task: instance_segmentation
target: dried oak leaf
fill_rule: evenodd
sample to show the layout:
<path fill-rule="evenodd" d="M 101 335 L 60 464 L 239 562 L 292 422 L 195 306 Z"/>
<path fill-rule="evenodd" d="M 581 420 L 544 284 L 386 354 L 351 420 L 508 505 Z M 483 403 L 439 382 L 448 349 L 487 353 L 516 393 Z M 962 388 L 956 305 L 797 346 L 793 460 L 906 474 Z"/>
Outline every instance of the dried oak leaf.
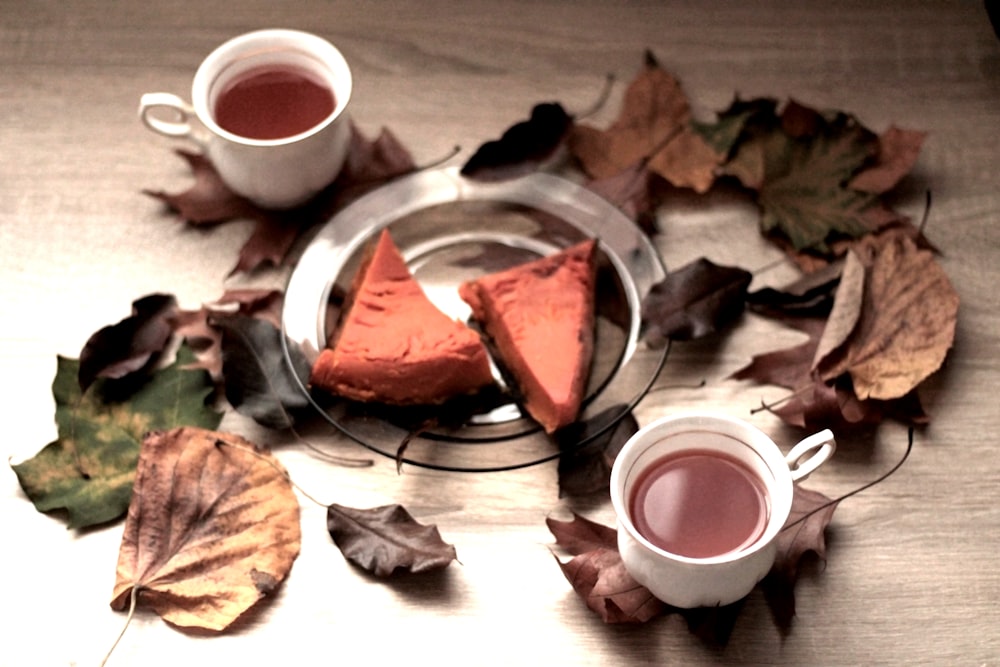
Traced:
<path fill-rule="evenodd" d="M 599 614 L 606 623 L 643 623 L 662 614 L 667 607 L 645 588 L 636 582 L 626 570 L 619 554 L 615 529 L 598 524 L 576 514 L 571 522 L 547 519 L 547 525 L 555 537 L 557 544 L 574 556 L 566 562 L 556 559 L 564 575 L 589 608 Z"/>
<path fill-rule="evenodd" d="M 149 606 L 167 622 L 180 627 L 222 631 L 262 599 L 273 592 L 289 572 L 299 552 L 301 539 L 299 504 L 283 466 L 269 454 L 239 436 L 188 427 L 150 433 L 143 441 L 120 549 L 111 607 L 119 611 L 127 608 L 134 588 L 137 604 Z"/>
<path fill-rule="evenodd" d="M 132 315 L 115 324 L 104 327 L 96 332 L 88 339 L 80 353 L 78 380 L 81 391 L 85 392 L 98 377 L 121 378 L 131 373 L 143 370 L 162 352 L 171 338 L 172 330 L 170 319 L 177 309 L 175 296 L 167 294 L 151 294 L 132 302 Z"/>
<path fill-rule="evenodd" d="M 676 187 L 690 188 L 700 193 L 706 192 L 714 182 L 717 168 L 724 156 L 717 152 L 694 127 L 689 103 L 677 79 L 661 67 L 652 53 L 646 51 L 644 66 L 627 87 L 617 119 L 608 129 L 601 130 L 579 123 L 574 124 L 568 139 L 568 147 L 589 177 L 596 180 L 611 177 L 640 163 Z"/>
<path fill-rule="evenodd" d="M 501 180 L 529 173 L 554 154 L 566 138 L 574 120 L 559 103 L 550 102 L 535 105 L 528 119 L 516 123 L 507 129 L 500 138 L 482 143 L 461 168 L 461 175 L 478 180 Z"/>
<path fill-rule="evenodd" d="M 919 249 L 910 238 L 898 236 L 874 237 L 859 245 L 847 256 L 843 276 L 860 275 L 863 289 L 849 291 L 842 300 L 839 291 L 830 320 L 842 311 L 846 314 L 844 320 L 856 322 L 844 339 L 837 345 L 841 330 L 830 345 L 817 351 L 814 369 L 821 378 L 829 382 L 846 372 L 850 376 L 856 396 L 861 399 L 891 400 L 905 396 L 941 366 L 954 340 L 959 299 L 947 276 L 930 251 Z"/>
<path fill-rule="evenodd" d="M 135 382 L 132 377 L 119 380 L 103 378 L 96 381 L 85 394 L 81 393 L 77 380 L 78 364 L 76 360 L 60 357 L 52 391 L 55 401 L 58 438 L 30 459 L 12 466 L 22 488 L 40 512 L 65 511 L 69 528 L 82 528 L 106 523 L 123 515 L 129 504 L 137 459 L 143 437 L 149 430 L 170 428 L 183 424 L 215 428 L 222 416 L 205 404 L 213 390 L 213 385 L 205 371 L 184 369 L 193 359 L 191 352 L 182 345 L 173 364 Z"/>
<path fill-rule="evenodd" d="M 285 429 L 295 424 L 297 414 L 311 406 L 304 387 L 309 375 L 311 365 L 297 345 L 286 339 L 282 330 L 270 322 L 259 318 L 237 314 L 210 319 L 209 324 L 221 331 L 222 378 L 226 398 L 234 409 L 268 428 Z"/>
<path fill-rule="evenodd" d="M 285 262 L 294 244 L 306 230 L 329 219 L 334 213 L 368 190 L 396 176 L 412 171 L 415 167 L 412 157 L 392 133 L 385 128 L 375 140 L 366 139 L 352 124 L 351 146 L 344 167 L 334 182 L 302 206 L 286 210 L 263 209 L 231 191 L 223 182 L 209 160 L 202 155 L 183 150 L 175 151 L 189 164 L 195 183 L 184 191 L 171 193 L 161 190 L 144 190 L 144 193 L 161 201 L 191 225 L 214 225 L 237 219 L 251 220 L 255 223 L 253 231 L 240 250 L 238 260 L 230 274 L 252 271 L 266 264 L 280 265 Z"/>
<path fill-rule="evenodd" d="M 345 557 L 359 567 L 379 577 L 388 577 L 399 571 L 415 573 L 443 569 L 457 558 L 454 546 L 443 541 L 436 526 L 419 524 L 402 505 L 394 504 L 367 509 L 359 509 L 333 504 L 328 507 L 327 528 L 333 540 Z"/>
<path fill-rule="evenodd" d="M 642 302 L 642 320 L 646 328 L 645 339 L 650 345 L 661 346 L 669 340 L 692 340 L 720 331 L 733 322 L 743 313 L 747 288 L 753 275 L 743 269 L 717 265 L 702 257 L 679 269 L 669 273 L 665 279 L 653 286 Z"/>

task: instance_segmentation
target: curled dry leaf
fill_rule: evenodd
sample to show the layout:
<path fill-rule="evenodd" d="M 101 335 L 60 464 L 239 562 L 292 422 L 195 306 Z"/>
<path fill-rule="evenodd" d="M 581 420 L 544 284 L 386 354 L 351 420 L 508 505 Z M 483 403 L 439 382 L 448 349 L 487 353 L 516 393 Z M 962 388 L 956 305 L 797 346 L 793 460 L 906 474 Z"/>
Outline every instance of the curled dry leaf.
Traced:
<path fill-rule="evenodd" d="M 135 483 L 121 544 L 111 605 L 116 610 L 126 609 L 134 587 L 138 604 L 151 608 L 166 621 L 176 626 L 221 631 L 270 593 L 284 580 L 299 552 L 301 539 L 298 501 L 282 466 L 270 455 L 239 436 L 186 427 L 150 433 L 143 442 L 136 473 Z"/>
<path fill-rule="evenodd" d="M 175 296 L 167 294 L 151 294 L 132 302 L 132 315 L 115 324 L 104 327 L 90 337 L 80 353 L 78 379 L 81 391 L 85 392 L 98 377 L 120 378 L 143 369 L 163 351 L 170 339 L 172 331 L 170 320 L 177 309 Z"/>
<path fill-rule="evenodd" d="M 638 423 L 625 404 L 616 404 L 587 420 L 575 422 L 554 434 L 562 452 L 558 464 L 559 496 L 577 496 L 608 492 L 611 470 L 615 459 L 627 440 L 639 429 Z M 593 438 L 581 447 L 574 446 L 586 438 Z M 606 429 L 595 437 L 591 437 L 594 431 L 601 428 Z"/>
<path fill-rule="evenodd" d="M 669 274 L 666 278 L 652 287 L 642 302 L 642 317 L 646 332 L 646 341 L 655 346 L 662 346 L 668 340 L 688 340 L 700 338 L 722 330 L 740 316 L 744 311 L 746 291 L 752 279 L 752 274 L 742 269 L 717 265 L 704 258 L 700 258 Z"/>
<path fill-rule="evenodd" d="M 517 123 L 508 128 L 499 139 L 483 143 L 462 167 L 460 172 L 465 176 L 480 180 L 499 180 L 516 177 L 532 171 L 553 155 L 562 144 L 573 123 L 573 119 L 559 103 L 550 102 L 535 105 L 528 119 Z"/>
<path fill-rule="evenodd" d="M 327 526 L 332 538 L 345 557 L 356 565 L 380 577 L 387 577 L 399 571 L 417 573 L 445 568 L 457 557 L 454 546 L 443 541 L 436 526 L 419 524 L 402 505 L 395 504 L 367 509 L 358 509 L 333 504 L 328 507 Z"/>

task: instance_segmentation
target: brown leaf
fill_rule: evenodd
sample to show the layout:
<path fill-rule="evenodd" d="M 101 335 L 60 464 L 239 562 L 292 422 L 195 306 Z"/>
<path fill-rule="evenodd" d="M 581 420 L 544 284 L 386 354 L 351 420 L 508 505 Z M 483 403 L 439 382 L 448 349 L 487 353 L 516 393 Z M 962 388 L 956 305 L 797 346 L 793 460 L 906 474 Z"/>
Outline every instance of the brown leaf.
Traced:
<path fill-rule="evenodd" d="M 642 302 L 642 318 L 646 329 L 646 341 L 653 346 L 662 345 L 668 340 L 688 340 L 700 338 L 722 330 L 740 316 L 744 310 L 746 291 L 753 277 L 745 270 L 733 267 L 719 266 L 704 258 L 700 258 L 669 274 L 666 278 L 652 287 Z"/>
<path fill-rule="evenodd" d="M 650 237 L 657 232 L 654 197 L 652 195 L 650 185 L 651 176 L 644 163 L 637 163 L 613 175 L 588 181 L 585 186 L 602 196 L 618 208 L 628 217 L 639 225 Z"/>
<path fill-rule="evenodd" d="M 636 582 L 626 570 L 619 554 L 617 548 L 599 548 L 576 556 L 566 562 L 557 561 L 564 575 L 589 608 L 599 614 L 606 623 L 643 623 L 662 614 L 666 606 L 645 588 Z"/>
<path fill-rule="evenodd" d="M 732 374 L 729 379 L 751 379 L 760 384 L 774 385 L 793 390 L 797 390 L 813 382 L 811 371 L 819 336 L 825 325 L 826 320 L 819 318 L 803 318 L 789 321 L 792 327 L 807 334 L 809 338 L 803 343 L 786 348 L 755 355 L 750 363 Z"/>
<path fill-rule="evenodd" d="M 850 253 L 844 271 L 863 272 L 864 286 L 857 323 L 844 343 L 824 355 L 818 355 L 815 366 L 821 377 L 829 382 L 844 373 L 850 374 L 856 395 L 862 399 L 895 399 L 906 395 L 941 366 L 954 339 L 959 299 L 946 274 L 929 251 L 918 249 L 912 240 L 904 236 L 874 237 Z M 843 311 L 852 310 L 859 306 L 852 302 L 843 305 Z M 841 308 L 839 293 L 834 312 Z M 858 299 L 852 291 L 847 298 Z"/>
<path fill-rule="evenodd" d="M 462 175 L 479 180 L 500 180 L 523 175 L 532 171 L 553 155 L 563 142 L 573 123 L 572 118 L 559 103 L 542 103 L 534 106 L 528 119 L 516 123 L 507 129 L 499 139 L 482 143 L 461 169 Z"/>
<path fill-rule="evenodd" d="M 911 171 L 917 160 L 927 133 L 902 129 L 892 126 L 880 136 L 875 163 L 856 174 L 849 183 L 849 187 L 865 192 L 876 193 L 888 192 L 906 175 Z"/>
<path fill-rule="evenodd" d="M 398 175 L 412 171 L 415 167 L 411 155 L 388 130 L 384 129 L 374 141 L 366 139 L 352 124 L 351 147 L 344 166 L 336 181 L 305 204 L 289 210 L 273 210 L 261 208 L 234 193 L 224 184 L 211 163 L 202 155 L 181 150 L 176 152 L 187 161 L 194 177 L 194 184 L 186 190 L 176 193 L 148 190 L 144 193 L 162 201 L 191 225 L 217 224 L 237 219 L 255 221 L 254 229 L 240 251 L 238 261 L 230 273 L 249 272 L 268 264 L 277 266 L 286 262 L 295 243 L 306 230 L 329 219 L 335 212 L 372 188 Z"/>
<path fill-rule="evenodd" d="M 88 339 L 81 352 L 78 379 L 81 392 L 85 392 L 98 377 L 121 378 L 144 368 L 165 348 L 171 337 L 170 319 L 176 311 L 176 298 L 171 294 L 151 294 L 133 302 L 131 316 L 97 331 Z"/>
<path fill-rule="evenodd" d="M 803 555 L 809 552 L 816 554 L 820 559 L 825 559 L 826 555 L 825 533 L 838 504 L 821 493 L 796 485 L 794 491 L 791 511 L 782 530 L 777 537 L 777 553 L 774 569 L 793 581 L 797 576 L 799 563 Z"/>
<path fill-rule="evenodd" d="M 209 323 L 211 318 L 238 314 L 261 319 L 281 328 L 281 312 L 284 295 L 280 290 L 261 288 L 244 288 L 225 291 L 217 301 L 203 305 L 197 310 L 178 310 L 172 316 L 171 323 L 175 332 L 185 338 L 198 357 L 198 367 L 209 371 L 213 378 L 218 381 L 222 377 L 221 330 Z"/>
<path fill-rule="evenodd" d="M 715 180 L 715 170 L 722 158 L 693 127 L 689 103 L 677 79 L 661 67 L 652 54 L 647 52 L 644 67 L 631 82 L 625 92 L 618 119 L 605 131 L 581 124 L 575 124 L 569 138 L 569 148 L 590 178 L 603 180 L 641 163 L 675 186 L 691 188 L 698 192 L 706 192 Z"/>
<path fill-rule="evenodd" d="M 554 434 L 562 452 L 558 462 L 559 497 L 584 495 L 609 492 L 610 474 L 615 459 L 627 440 L 640 428 L 631 411 L 618 418 L 628 407 L 617 403 L 589 419 L 575 422 Z M 595 437 L 592 433 L 601 428 L 606 429 Z M 589 442 L 582 446 L 575 446 L 589 437 Z M 617 419 L 609 428 L 609 421 Z"/>
<path fill-rule="evenodd" d="M 556 543 L 572 555 L 577 555 L 601 548 L 617 548 L 617 533 L 615 529 L 593 521 L 574 513 L 571 521 L 562 521 L 550 518 L 546 518 L 546 523 L 550 531 L 556 539 Z"/>
<path fill-rule="evenodd" d="M 356 509 L 333 504 L 328 507 L 327 526 L 332 538 L 345 557 L 355 564 L 379 577 L 387 577 L 399 571 L 416 573 L 446 568 L 456 557 L 455 547 L 444 542 L 436 526 L 419 524 L 402 505 L 394 504 L 368 509 Z"/>
<path fill-rule="evenodd" d="M 283 467 L 273 457 L 238 436 L 187 427 L 149 434 L 142 444 L 132 497 L 122 539 L 111 606 L 118 611 L 126 608 L 133 588 L 139 604 L 148 605 L 166 621 L 177 626 L 222 631 L 277 587 L 288 573 L 300 549 L 299 505 Z"/>

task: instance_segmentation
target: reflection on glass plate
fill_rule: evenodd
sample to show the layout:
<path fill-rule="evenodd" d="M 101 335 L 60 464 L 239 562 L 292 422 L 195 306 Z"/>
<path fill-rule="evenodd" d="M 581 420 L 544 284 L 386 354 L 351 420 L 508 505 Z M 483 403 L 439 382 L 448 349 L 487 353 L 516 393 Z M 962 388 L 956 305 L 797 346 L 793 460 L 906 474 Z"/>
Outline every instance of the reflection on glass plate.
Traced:
<path fill-rule="evenodd" d="M 308 388 L 307 376 L 298 380 L 313 406 L 340 431 L 371 450 L 413 465 L 455 471 L 493 471 L 523 467 L 554 459 L 568 449 L 581 446 L 617 423 L 642 398 L 664 365 L 666 349 L 649 349 L 639 342 L 641 300 L 666 274 L 658 254 L 644 233 L 607 201 L 581 186 L 550 174 L 534 174 L 510 181 L 480 182 L 465 179 L 455 168 L 421 172 L 397 180 L 362 197 L 332 218 L 308 245 L 287 286 L 282 322 L 288 339 L 302 348 L 311 365 L 331 335 L 340 303 L 356 271 L 366 246 L 386 226 L 427 295 L 442 311 L 465 321 L 470 309 L 456 294 L 460 282 L 558 251 L 592 236 L 599 240 L 594 360 L 579 422 L 550 438 L 503 392 L 442 408 L 400 408 L 345 401 Z"/>

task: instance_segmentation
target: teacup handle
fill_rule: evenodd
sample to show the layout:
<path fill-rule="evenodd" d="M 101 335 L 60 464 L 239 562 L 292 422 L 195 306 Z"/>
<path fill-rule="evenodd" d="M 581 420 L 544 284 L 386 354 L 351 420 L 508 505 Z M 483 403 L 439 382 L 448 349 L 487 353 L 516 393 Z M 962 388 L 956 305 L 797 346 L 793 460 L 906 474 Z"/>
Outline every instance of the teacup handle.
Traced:
<path fill-rule="evenodd" d="M 188 138 L 200 143 L 204 143 L 204 139 L 193 127 L 190 121 L 196 115 L 193 107 L 173 93 L 158 92 L 143 94 L 140 99 L 139 114 L 142 121 L 148 128 L 167 137 L 178 138 Z M 154 110 L 169 109 L 177 116 L 177 120 L 164 120 L 153 115 Z"/>
<path fill-rule="evenodd" d="M 784 458 L 788 464 L 793 482 L 803 480 L 831 457 L 837 447 L 833 434 L 828 428 L 804 439 L 795 445 Z"/>

